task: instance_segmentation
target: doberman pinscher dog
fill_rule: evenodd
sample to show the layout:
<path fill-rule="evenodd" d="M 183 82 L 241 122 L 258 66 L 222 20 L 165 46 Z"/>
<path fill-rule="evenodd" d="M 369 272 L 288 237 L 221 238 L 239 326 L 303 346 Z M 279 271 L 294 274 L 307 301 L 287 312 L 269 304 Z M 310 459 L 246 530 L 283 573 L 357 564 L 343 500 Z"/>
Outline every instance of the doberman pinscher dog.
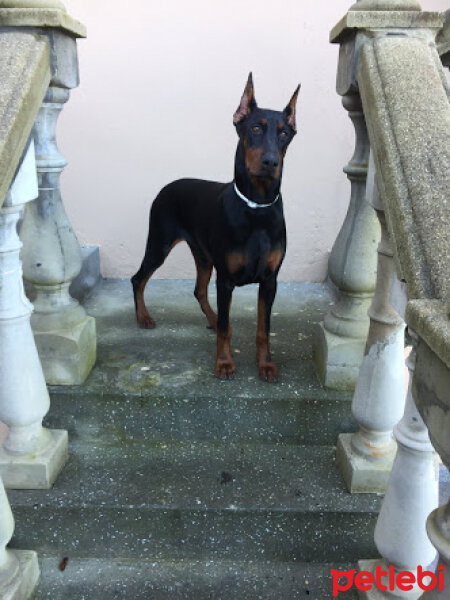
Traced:
<path fill-rule="evenodd" d="M 251 72 L 241 100 L 233 119 L 239 138 L 235 159 L 234 182 L 224 183 L 194 179 L 183 179 L 172 182 L 160 191 L 151 208 L 148 238 L 144 257 L 140 269 L 131 279 L 133 288 L 137 321 L 140 326 L 151 329 L 156 324 L 145 307 L 144 290 L 149 278 L 162 264 L 173 247 L 180 241 L 186 241 L 193 255 L 197 270 L 197 278 L 194 294 L 211 327 L 217 331 L 217 352 L 214 373 L 220 379 L 232 378 L 235 371 L 231 348 L 230 306 L 234 287 L 252 283 L 259 283 L 256 349 L 259 377 L 269 382 L 278 381 L 278 369 L 272 360 L 269 348 L 269 338 L 271 311 L 277 288 L 277 276 L 286 252 L 286 232 L 280 188 L 284 158 L 287 148 L 296 132 L 295 111 L 300 85 L 283 111 L 261 109 L 256 104 Z M 207 290 L 213 267 L 217 270 L 217 316 L 209 304 Z"/>

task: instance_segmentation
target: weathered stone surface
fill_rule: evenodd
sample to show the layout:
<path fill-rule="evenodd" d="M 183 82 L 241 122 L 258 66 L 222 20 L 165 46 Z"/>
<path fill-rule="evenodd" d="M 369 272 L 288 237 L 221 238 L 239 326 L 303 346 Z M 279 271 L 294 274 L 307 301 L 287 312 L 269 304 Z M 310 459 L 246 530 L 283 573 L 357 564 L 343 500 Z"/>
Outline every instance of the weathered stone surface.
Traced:
<path fill-rule="evenodd" d="M 450 303 L 437 300 L 413 300 L 408 303 L 406 316 L 408 324 L 415 333 L 420 336 L 446 366 L 450 369 Z"/>
<path fill-rule="evenodd" d="M 356 30 L 369 29 L 375 30 L 392 29 L 404 30 L 405 34 L 410 29 L 424 28 L 425 29 L 441 29 L 444 23 L 444 17 L 441 13 L 431 12 L 420 12 L 416 10 L 396 10 L 388 11 L 362 8 L 364 6 L 361 2 L 361 9 L 352 8 L 336 25 L 330 32 L 330 43 L 340 43 L 349 35 Z"/>
<path fill-rule="evenodd" d="M 448 194 L 450 187 L 450 106 L 442 81 L 442 68 L 436 52 L 430 45 L 430 37 L 386 36 L 367 41 L 361 52 L 358 73 L 358 80 L 380 185 L 380 191 L 397 259 L 397 268 L 407 283 L 409 298 L 433 298 L 448 299 L 450 295 L 450 247 L 448 243 L 448 225 L 450 221 L 450 204 Z"/>
<path fill-rule="evenodd" d="M 45 9 L 54 8 L 66 11 L 64 4 L 58 0 L 0 0 L 0 9 L 7 8 L 47 8 Z"/>
<path fill-rule="evenodd" d="M 5 488 L 10 489 L 47 489 L 51 487 L 68 458 L 68 435 L 66 430 L 45 430 L 49 440 L 47 447 L 41 453 L 32 453 L 17 455 L 10 454 L 0 447 L 0 472 Z"/>
<path fill-rule="evenodd" d="M 70 285 L 69 292 L 72 297 L 83 303 L 91 293 L 95 287 L 101 280 L 100 257 L 99 246 L 93 245 L 86 245 L 81 247 L 82 259 L 82 265 L 80 273 L 75 278 Z"/>
<path fill-rule="evenodd" d="M 66 12 L 57 8 L 0 8 L 0 27 L 31 27 L 60 29 L 76 37 L 86 37 L 86 28 L 82 23 L 72 17 Z"/>
<path fill-rule="evenodd" d="M 232 346 L 235 356 L 237 371 L 235 381 L 223 382 L 214 377 L 212 358 L 216 342 L 214 332 L 206 328 L 206 321 L 193 295 L 194 282 L 181 280 L 151 280 L 147 287 L 150 310 L 158 325 L 153 331 L 138 328 L 135 318 L 131 285 L 128 280 L 104 280 L 84 307 L 98 321 L 99 349 L 97 366 L 82 388 L 57 389 L 58 393 L 107 396 L 148 397 L 170 400 L 175 398 L 180 401 L 213 398 L 218 401 L 233 398 L 265 401 L 307 399 L 313 401 L 329 401 L 350 400 L 348 395 L 323 389 L 318 382 L 312 366 L 312 330 L 330 304 L 332 296 L 327 285 L 280 283 L 272 314 L 272 352 L 281 371 L 280 381 L 272 386 L 259 380 L 255 362 L 255 344 L 257 297 L 257 285 L 245 286 L 234 291 L 231 312 L 231 322 L 233 327 Z M 215 285 L 210 284 L 210 297 L 214 307 Z"/>
<path fill-rule="evenodd" d="M 9 490 L 9 496 L 16 520 L 12 548 L 32 547 L 40 553 L 59 553 L 76 557 L 101 556 L 112 559 L 125 556 L 139 560 L 147 558 L 174 558 L 307 561 L 347 561 L 374 554 L 373 529 L 381 498 L 374 495 L 349 496 L 334 463 L 333 447 L 235 443 L 193 441 L 159 443 L 132 439 L 132 433 L 128 440 L 114 444 L 79 441 L 72 444 L 69 461 L 51 490 Z"/>
<path fill-rule="evenodd" d="M 315 339 L 314 348 L 314 353 L 318 376 L 323 385 L 329 388 L 339 390 L 354 390 L 358 377 L 359 371 L 364 354 L 365 340 L 368 330 L 368 321 L 364 328 L 358 323 L 361 334 L 358 338 L 342 337 L 329 332 L 321 322 L 316 326 L 314 334 Z M 370 296 L 363 306 L 362 314 L 367 314 L 367 310 L 370 304 Z"/>
<path fill-rule="evenodd" d="M 343 106 L 347 110 L 355 128 L 356 140 L 354 153 L 344 170 L 351 183 L 351 191 L 349 207 L 344 222 L 334 243 L 329 258 L 328 269 L 329 277 L 338 289 L 337 300 L 316 330 L 315 354 L 320 379 L 328 387 L 339 389 L 353 389 L 356 383 L 360 364 L 363 356 L 369 325 L 368 311 L 375 288 L 376 276 L 376 248 L 380 235 L 380 227 L 374 210 L 366 198 L 366 181 L 369 153 L 369 143 L 360 98 L 350 81 L 348 86 L 342 85 L 343 90 L 349 89 L 342 99 Z M 341 53 L 340 58 L 345 65 L 341 70 L 347 73 L 348 57 Z M 338 91 L 340 91 L 340 77 L 338 73 Z"/>
<path fill-rule="evenodd" d="M 39 578 L 40 571 L 36 552 L 25 550 L 8 550 L 17 561 L 18 565 L 17 571 L 5 586 L 0 585 L 0 596 L 2 600 L 26 600 L 31 597 Z"/>
<path fill-rule="evenodd" d="M 194 281 L 151 281 L 147 289 L 158 328 L 150 331 L 136 327 L 130 281 L 105 281 L 87 301 L 87 309 L 96 316 L 99 334 L 99 361 L 84 387 L 52 388 L 52 407 L 47 423 L 68 425 L 71 444 L 70 460 L 52 490 L 9 491 L 17 524 L 12 546 L 35 547 L 41 558 L 42 578 L 35 600 L 65 600 L 126 598 L 136 600 L 188 600 L 271 599 L 330 600 L 330 568 L 356 568 L 352 561 L 362 556 L 376 556 L 372 531 L 381 500 L 376 496 L 350 497 L 335 466 L 333 445 L 336 430 L 350 430 L 349 394 L 322 388 L 315 377 L 312 361 L 311 331 L 327 309 L 332 296 L 324 284 L 280 284 L 273 316 L 273 349 L 283 377 L 275 386 L 258 380 L 254 354 L 257 290 L 255 285 L 236 290 L 232 307 L 233 341 L 239 370 L 234 381 L 220 382 L 212 374 L 215 339 L 193 296 Z M 64 555 L 70 557 L 64 572 L 57 569 Z M 341 596 L 354 600 L 354 589 Z"/>
<path fill-rule="evenodd" d="M 70 558 L 65 573 L 58 570 L 61 556 L 41 556 L 42 577 L 33 600 L 78 600 L 82 598 L 100 600 L 124 599 L 129 600 L 206 600 L 228 600 L 235 598 L 240 600 L 273 599 L 280 598 L 287 600 L 329 600 L 332 587 L 331 569 L 347 570 L 354 568 L 356 564 L 292 563 L 267 561 L 207 560 L 117 560 L 88 558 L 84 559 Z M 339 598 L 346 600 L 356 600 L 357 596 L 355 589 L 339 593 Z"/>
<path fill-rule="evenodd" d="M 438 46 L 438 50 L 442 61 L 445 66 L 450 67 L 450 9 L 445 12 L 445 22 L 443 27 L 437 37 L 436 42 Z"/>
<path fill-rule="evenodd" d="M 36 120 L 33 134 L 36 148 L 36 163 L 38 175 L 39 198 L 26 209 L 20 233 L 24 243 L 22 254 L 24 279 L 33 284 L 35 293 L 34 302 L 35 311 L 31 320 L 35 338 L 47 383 L 55 385 L 82 384 L 95 362 L 96 352 L 95 322 L 69 294 L 69 288 L 72 281 L 80 272 L 82 263 L 80 247 L 74 231 L 69 222 L 61 199 L 60 175 L 67 162 L 58 149 L 56 142 L 56 122 L 63 105 L 69 97 L 69 90 L 65 87 L 58 87 L 51 85 L 45 97 L 44 102 Z"/>
<path fill-rule="evenodd" d="M 450 385 L 450 370 L 446 364 L 440 360 L 424 341 L 420 340 L 418 344 L 416 370 L 413 386 L 413 395 L 418 408 L 429 429 L 431 441 L 447 466 L 450 466 L 450 399 L 449 395 Z"/>
<path fill-rule="evenodd" d="M 370 493 L 376 493 L 383 494 L 385 493 L 394 458 L 395 452 L 390 453 L 386 456 L 372 462 L 368 461 L 366 457 L 356 452 L 352 445 L 352 434 L 340 434 L 338 440 L 336 455 L 337 465 L 341 471 L 348 490 L 353 494 Z M 394 439 L 392 445 L 394 451 L 396 447 Z"/>
<path fill-rule="evenodd" d="M 74 313 L 66 315 L 71 318 L 66 321 L 64 311 L 52 314 L 43 314 L 35 313 L 31 320 L 36 343 L 43 369 L 46 382 L 50 385 L 80 385 L 85 381 L 95 363 L 96 357 L 96 334 L 95 319 L 85 315 L 76 323 L 72 320 Z"/>
<path fill-rule="evenodd" d="M 0 79 L 2 83 L 0 91 L 0 207 L 9 188 L 28 139 L 34 122 L 50 80 L 50 72 L 48 43 L 45 38 L 38 38 L 33 33 L 15 32 L 10 31 L 0 33 Z"/>
<path fill-rule="evenodd" d="M 51 83 L 52 86 L 58 86 L 71 89 L 79 86 L 79 78 L 78 57 L 76 43 L 76 39 L 72 36 L 57 29 L 51 29 L 45 32 L 49 40 L 50 47 Z"/>
<path fill-rule="evenodd" d="M 0 382 L 0 472 L 5 484 L 21 487 L 50 486 L 67 454 L 67 434 L 63 432 L 53 433 L 42 428 L 42 419 L 48 410 L 50 401 L 30 324 L 31 305 L 25 297 L 22 280 L 22 267 L 19 255 L 22 245 L 17 234 L 17 224 L 24 205 L 36 197 L 37 186 L 34 144 L 31 140 L 0 213 Z"/>
<path fill-rule="evenodd" d="M 375 11 L 396 11 L 403 10 L 401 11 L 421 10 L 420 3 L 416 0 L 357 0 L 356 3 L 351 6 L 350 11 L 366 10 Z"/>

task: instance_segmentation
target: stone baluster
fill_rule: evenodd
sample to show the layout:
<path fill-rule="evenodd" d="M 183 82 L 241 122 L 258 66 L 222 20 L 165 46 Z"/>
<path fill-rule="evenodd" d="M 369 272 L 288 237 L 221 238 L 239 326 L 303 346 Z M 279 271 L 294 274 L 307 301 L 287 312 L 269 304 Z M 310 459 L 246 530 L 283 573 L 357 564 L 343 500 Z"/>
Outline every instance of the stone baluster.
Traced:
<path fill-rule="evenodd" d="M 343 97 L 343 106 L 348 112 L 356 131 L 356 143 L 354 155 L 344 170 L 351 183 L 351 196 L 348 210 L 345 220 L 334 244 L 329 259 L 329 277 L 338 289 L 339 295 L 337 302 L 325 317 L 324 321 L 316 328 L 314 350 L 319 376 L 325 386 L 337 389 L 353 389 L 356 383 L 359 369 L 363 356 L 369 325 L 367 313 L 375 289 L 376 271 L 376 247 L 380 237 L 379 227 L 374 210 L 365 200 L 365 190 L 369 151 L 369 142 L 360 97 L 353 82 L 344 81 L 339 72 L 347 68 L 347 56 L 342 52 L 339 62 L 338 75 L 338 91 Z"/>
<path fill-rule="evenodd" d="M 67 163 L 56 146 L 56 124 L 64 103 L 68 100 L 70 90 L 79 84 L 76 42 L 76 38 L 85 35 L 84 27 L 66 13 L 63 4 L 54 0 L 40 0 L 38 4 L 32 0 L 13 0 L 1 5 L 12 9 L 17 3 L 17 8 L 10 18 L 17 26 L 33 28 L 37 34 L 47 36 L 49 41 L 51 76 L 50 85 L 35 123 L 33 135 L 36 148 L 36 160 L 38 175 L 39 195 L 36 201 L 28 205 L 24 217 L 20 235 L 24 245 L 22 254 L 24 277 L 27 284 L 27 291 L 34 302 L 35 310 L 32 319 L 32 325 L 46 381 L 50 384 L 80 384 L 85 380 L 95 362 L 96 352 L 95 322 L 69 294 L 69 285 L 82 269 L 81 250 L 63 207 L 60 189 L 60 175 Z M 48 27 L 50 17 L 55 28 Z"/>
<path fill-rule="evenodd" d="M 0 432 L 0 474 L 6 487 L 15 488 L 47 488 L 51 486 L 67 457 L 68 437 L 66 431 L 49 430 L 42 427 L 42 421 L 49 408 L 50 401 L 30 323 L 32 308 L 24 293 L 22 278 L 22 267 L 19 255 L 22 245 L 17 234 L 17 223 L 23 211 L 23 205 L 35 198 L 37 193 L 34 146 L 31 142 L 21 166 L 0 210 L 0 350 L 0 419 L 7 427 Z"/>
<path fill-rule="evenodd" d="M 349 491 L 353 493 L 384 493 L 396 451 L 396 445 L 392 435 L 392 430 L 404 414 L 405 398 L 404 363 L 404 321 L 390 303 L 398 288 L 392 248 L 383 209 L 375 181 L 375 171 L 371 154 L 367 184 L 367 199 L 375 209 L 381 226 L 381 239 L 378 250 L 377 285 L 369 312 L 370 326 L 364 357 L 360 369 L 352 405 L 352 412 L 359 425 L 359 431 L 354 434 L 340 434 L 337 446 L 337 463 L 344 476 Z"/>
<path fill-rule="evenodd" d="M 14 520 L 1 478 L 0 479 L 0 598 L 7 600 L 26 600 L 31 596 L 39 578 L 39 569 L 37 555 L 34 551 L 21 551 L 5 549 L 12 536 L 14 529 Z"/>
<path fill-rule="evenodd" d="M 397 574 L 401 571 L 410 571 L 417 576 L 419 566 L 426 571 L 436 558 L 436 550 L 429 541 L 426 531 L 427 516 L 438 504 L 438 467 L 435 453 L 430 441 L 427 428 L 416 407 L 412 394 L 412 381 L 415 364 L 415 338 L 412 333 L 414 345 L 407 361 L 410 377 L 404 417 L 394 430 L 398 447 L 384 499 L 375 530 L 375 542 L 383 560 L 359 561 L 359 569 L 375 573 L 378 564 L 386 573 L 391 565 Z M 415 600 L 421 596 L 422 592 L 416 581 L 411 591 L 402 591 L 395 585 L 395 590 L 380 591 L 374 588 L 367 592 L 359 592 L 361 599 L 372 600 L 386 598 Z M 387 586 L 388 576 L 382 578 L 383 585 Z"/>
<path fill-rule="evenodd" d="M 38 199 L 27 207 L 21 230 L 21 237 L 24 242 L 23 260 L 25 280 L 33 285 L 33 301 L 35 309 L 32 322 L 35 338 L 47 383 L 56 385 L 81 384 L 86 378 L 95 362 L 96 354 L 95 320 L 87 315 L 84 309 L 69 293 L 70 284 L 80 271 L 82 263 L 80 246 L 62 205 L 59 180 L 61 173 L 67 163 L 56 146 L 55 132 L 57 119 L 64 103 L 69 99 L 69 89 L 52 85 L 48 91 L 34 127 L 34 136 L 36 147 L 39 194 Z"/>
<path fill-rule="evenodd" d="M 450 502 L 446 505 L 441 507 L 433 512 L 430 516 L 427 523 L 427 530 L 430 539 L 439 554 L 438 567 L 436 573 L 436 580 L 430 583 L 435 583 L 435 588 L 425 591 L 421 597 L 421 600 L 448 600 L 450 593 Z"/>

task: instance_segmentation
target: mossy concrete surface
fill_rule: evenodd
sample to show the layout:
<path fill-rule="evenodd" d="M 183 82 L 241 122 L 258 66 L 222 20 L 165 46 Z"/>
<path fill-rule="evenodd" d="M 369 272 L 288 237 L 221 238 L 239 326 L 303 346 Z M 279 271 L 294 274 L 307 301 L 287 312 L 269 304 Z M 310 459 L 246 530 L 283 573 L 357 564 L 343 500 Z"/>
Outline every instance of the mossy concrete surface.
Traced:
<path fill-rule="evenodd" d="M 281 283 L 273 312 L 272 350 L 281 373 L 279 384 L 269 384 L 257 378 L 255 348 L 257 288 L 252 286 L 235 291 L 232 309 L 233 342 L 237 371 L 234 381 L 218 381 L 213 375 L 215 340 L 192 294 L 194 285 L 191 281 L 150 281 L 148 305 L 158 327 L 150 331 L 138 329 L 135 321 L 130 282 L 115 280 L 103 282 L 84 305 L 97 322 L 99 361 L 83 387 L 51 387 L 52 405 L 45 425 L 69 429 L 70 459 L 51 490 L 9 490 L 9 496 L 17 523 L 11 547 L 37 549 L 43 574 L 34 600 L 77 600 L 182 598 L 188 600 L 231 598 L 270 600 L 274 598 L 324 600 L 332 597 L 330 569 L 355 566 L 358 559 L 377 556 L 372 535 L 381 499 L 376 495 L 350 496 L 335 465 L 334 447 L 338 433 L 355 429 L 350 413 L 351 394 L 323 389 L 317 379 L 312 358 L 312 331 L 334 300 L 326 285 Z M 58 569 L 64 556 L 69 559 L 63 572 Z M 351 590 L 344 598 L 356 598 Z M 215 303 L 211 285 L 211 304 Z"/>
<path fill-rule="evenodd" d="M 321 319 L 333 301 L 330 291 L 325 285 L 286 283 L 280 284 L 272 315 L 271 346 L 273 357 L 280 369 L 281 377 L 277 384 L 271 385 L 258 380 L 255 345 L 257 310 L 257 285 L 235 289 L 231 310 L 232 342 L 237 373 L 233 381 L 219 381 L 213 375 L 216 343 L 214 332 L 206 328 L 207 323 L 193 295 L 194 282 L 182 280 L 156 280 L 149 283 L 146 296 L 147 305 L 158 326 L 152 330 L 139 329 L 135 320 L 131 288 L 127 280 L 106 280 L 85 305 L 86 311 L 97 319 L 99 354 L 96 367 L 83 387 L 54 388 L 55 393 L 110 397 L 133 397 L 174 399 L 213 398 L 219 400 L 230 398 L 268 400 L 278 399 L 336 401 L 349 400 L 351 395 L 325 390 L 319 385 L 312 362 L 312 347 L 311 338 L 314 325 Z M 215 307 L 215 290 L 210 285 L 210 302 Z"/>

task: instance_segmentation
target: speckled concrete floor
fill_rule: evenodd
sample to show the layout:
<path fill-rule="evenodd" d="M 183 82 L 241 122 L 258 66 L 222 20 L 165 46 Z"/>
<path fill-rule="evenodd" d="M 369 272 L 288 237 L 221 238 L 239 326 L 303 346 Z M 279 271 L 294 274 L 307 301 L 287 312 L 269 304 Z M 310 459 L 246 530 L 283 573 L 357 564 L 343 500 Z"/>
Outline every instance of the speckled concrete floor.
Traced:
<path fill-rule="evenodd" d="M 281 371 L 281 381 L 274 386 L 258 380 L 255 363 L 256 287 L 239 288 L 233 297 L 232 322 L 237 375 L 233 381 L 220 382 L 212 376 L 215 340 L 192 294 L 193 282 L 155 281 L 149 287 L 153 315 L 159 326 L 151 332 L 138 329 L 135 324 L 129 282 L 114 280 L 104 282 L 87 303 L 87 311 L 98 319 L 98 363 L 85 385 L 79 388 L 54 388 L 47 425 L 69 429 L 70 459 L 51 491 L 10 491 L 17 527 L 11 546 L 38 549 L 43 574 L 34 600 L 173 599 L 197 600 L 239 598 L 243 600 L 301 599 L 324 600 L 332 599 L 330 569 L 353 565 L 358 558 L 374 556 L 373 528 L 381 500 L 374 495 L 355 497 L 347 493 L 334 463 L 334 445 L 337 433 L 355 428 L 350 415 L 351 394 L 324 390 L 317 381 L 312 360 L 312 330 L 333 301 L 327 287 L 315 284 L 281 284 L 273 314 L 272 351 Z M 57 567 L 64 556 L 70 558 L 63 572 Z M 355 598 L 352 591 L 341 598 Z"/>

